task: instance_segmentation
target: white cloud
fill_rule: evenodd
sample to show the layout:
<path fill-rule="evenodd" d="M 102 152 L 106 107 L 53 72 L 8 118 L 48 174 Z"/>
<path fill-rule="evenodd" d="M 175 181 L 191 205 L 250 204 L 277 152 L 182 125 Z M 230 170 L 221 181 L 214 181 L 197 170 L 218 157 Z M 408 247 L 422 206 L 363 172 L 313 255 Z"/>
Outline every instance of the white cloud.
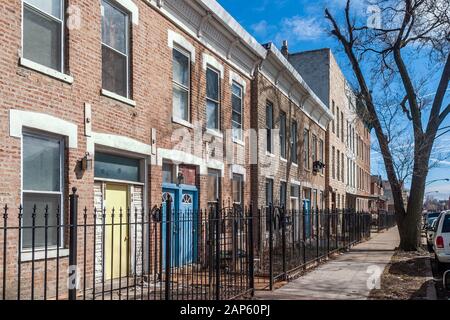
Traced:
<path fill-rule="evenodd" d="M 266 37 L 268 33 L 271 28 L 267 22 L 266 20 L 263 20 L 261 21 L 250 26 L 250 27 L 255 35 L 258 36 L 262 37 Z"/>
<path fill-rule="evenodd" d="M 325 32 L 325 29 L 319 20 L 315 18 L 306 18 L 298 16 L 294 16 L 290 18 L 284 18 L 281 23 L 281 27 L 275 38 L 277 42 L 286 39 L 291 42 L 295 43 L 299 41 L 312 40 L 316 40 L 323 36 Z"/>

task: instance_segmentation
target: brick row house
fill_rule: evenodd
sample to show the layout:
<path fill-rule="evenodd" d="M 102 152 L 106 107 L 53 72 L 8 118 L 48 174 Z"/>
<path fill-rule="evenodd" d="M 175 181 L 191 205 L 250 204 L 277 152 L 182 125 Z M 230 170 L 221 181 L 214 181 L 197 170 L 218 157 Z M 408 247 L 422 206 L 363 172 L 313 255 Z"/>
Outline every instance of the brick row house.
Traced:
<path fill-rule="evenodd" d="M 286 54 L 290 62 L 303 77 L 322 101 L 332 113 L 333 118 L 326 132 L 326 155 L 325 159 L 326 165 L 326 192 L 325 196 L 327 208 L 353 208 L 360 211 L 368 209 L 370 193 L 370 130 L 363 112 L 364 108 L 360 103 L 355 92 L 348 83 L 335 58 L 330 49 L 323 49 L 294 53 L 289 53 L 286 47 Z"/>
<path fill-rule="evenodd" d="M 263 46 L 269 51 L 267 57 L 258 69 L 253 82 L 253 89 L 252 114 L 259 115 L 252 118 L 252 127 L 258 131 L 257 156 L 257 164 L 253 164 L 252 177 L 252 192 L 258 196 L 252 199 L 259 208 L 271 205 L 292 210 L 292 215 L 297 217 L 297 212 L 304 209 L 307 225 L 312 227 L 311 210 L 316 209 L 324 209 L 325 177 L 324 165 L 325 161 L 325 135 L 327 126 L 332 117 L 330 112 L 279 50 L 272 42 Z M 266 223 L 262 220 L 257 232 L 258 236 L 264 236 Z M 299 221 L 298 229 L 302 222 Z"/>
<path fill-rule="evenodd" d="M 84 274 L 94 283 L 126 276 L 132 269 L 136 274 L 148 268 L 150 252 L 143 253 L 148 235 L 142 224 L 155 208 L 171 198 L 174 211 L 193 215 L 219 204 L 264 207 L 271 203 L 294 210 L 335 207 L 345 208 L 344 138 L 329 130 L 331 125 L 343 130 L 344 97 L 325 98 L 317 82 L 338 86 L 334 78 L 311 79 L 290 57 L 271 44 L 261 45 L 246 31 L 214 0 L 14 0 L 0 3 L 0 37 L 3 47 L 0 66 L 0 204 L 8 204 L 10 212 L 22 212 L 20 219 L 9 219 L 9 226 L 52 225 L 66 224 L 69 220 L 69 196 L 76 187 L 79 208 L 87 208 L 77 219 L 82 223 L 119 225 L 108 230 L 96 228 L 77 244 L 89 253 L 84 258 Z M 6 254 L 0 254 L 0 264 L 8 260 L 6 288 L 13 297 L 22 282 L 22 296 L 29 296 L 30 287 L 25 283 L 49 284 L 49 295 L 56 295 L 55 288 L 66 288 L 69 247 L 68 229 L 54 228 L 48 232 L 24 228 L 22 232 L 8 233 Z M 370 135 L 360 128 L 361 147 L 365 155 L 359 166 L 370 173 Z M 339 148 L 339 178 L 332 175 L 331 164 L 335 148 Z M 188 252 L 194 245 L 194 237 L 187 235 L 178 251 Z M 178 258 L 180 264 L 188 263 L 195 253 Z M 61 275 L 43 271 L 58 269 L 64 270 Z M 130 220 L 126 223 L 121 220 L 128 215 Z"/>

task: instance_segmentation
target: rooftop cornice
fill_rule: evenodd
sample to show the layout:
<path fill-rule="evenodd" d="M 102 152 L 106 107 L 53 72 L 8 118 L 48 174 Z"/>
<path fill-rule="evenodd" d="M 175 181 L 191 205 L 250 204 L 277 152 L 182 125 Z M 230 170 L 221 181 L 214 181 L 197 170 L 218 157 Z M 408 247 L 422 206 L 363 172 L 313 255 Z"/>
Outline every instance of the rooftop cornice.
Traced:
<path fill-rule="evenodd" d="M 273 43 L 268 43 L 263 45 L 263 46 L 268 52 L 266 60 L 276 68 L 276 73 L 274 83 L 281 90 L 279 86 L 281 77 L 285 76 L 289 78 L 290 83 L 289 88 L 288 99 L 292 98 L 292 93 L 296 86 L 302 96 L 297 105 L 315 121 L 325 128 L 329 122 L 334 119 L 332 113 L 318 97 L 291 64 Z M 305 105 L 307 101 L 311 101 L 314 107 L 313 110 L 306 110 Z"/>

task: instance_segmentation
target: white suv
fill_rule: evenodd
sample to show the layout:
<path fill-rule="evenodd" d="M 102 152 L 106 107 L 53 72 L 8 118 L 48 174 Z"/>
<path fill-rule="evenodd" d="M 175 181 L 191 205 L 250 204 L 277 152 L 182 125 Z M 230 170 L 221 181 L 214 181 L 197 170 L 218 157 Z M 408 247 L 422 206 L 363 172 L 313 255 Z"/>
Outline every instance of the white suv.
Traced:
<path fill-rule="evenodd" d="M 435 254 L 437 264 L 439 269 L 443 269 L 444 264 L 450 264 L 450 211 L 444 211 L 440 215 L 436 224 L 434 238 L 433 247 Z"/>

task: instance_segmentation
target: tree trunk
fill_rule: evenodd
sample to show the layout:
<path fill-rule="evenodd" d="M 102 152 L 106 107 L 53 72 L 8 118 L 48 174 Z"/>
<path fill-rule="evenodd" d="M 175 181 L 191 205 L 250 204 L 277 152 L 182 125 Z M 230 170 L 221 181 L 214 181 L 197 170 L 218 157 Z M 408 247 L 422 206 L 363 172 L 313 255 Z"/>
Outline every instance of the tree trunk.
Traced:
<path fill-rule="evenodd" d="M 414 168 L 410 192 L 406 213 L 402 215 L 397 213 L 398 226 L 401 240 L 400 245 L 400 249 L 407 251 L 415 251 L 419 249 L 421 242 L 421 232 L 420 228 L 421 224 L 421 215 L 423 207 L 423 203 L 426 181 L 429 169 L 429 162 L 432 146 L 427 142 L 431 137 L 427 137 L 428 139 L 421 140 L 418 145 L 414 163 Z"/>

